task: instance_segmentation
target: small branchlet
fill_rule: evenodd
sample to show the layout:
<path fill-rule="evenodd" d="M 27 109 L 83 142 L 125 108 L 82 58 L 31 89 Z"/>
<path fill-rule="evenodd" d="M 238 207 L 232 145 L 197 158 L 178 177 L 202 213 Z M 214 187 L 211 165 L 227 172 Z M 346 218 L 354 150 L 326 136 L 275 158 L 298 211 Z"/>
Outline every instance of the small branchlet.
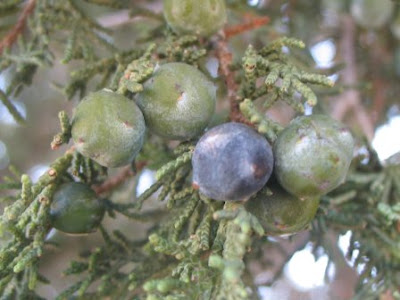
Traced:
<path fill-rule="evenodd" d="M 120 78 L 119 86 L 117 92 L 123 94 L 127 91 L 134 93 L 138 93 L 143 91 L 143 83 L 153 74 L 155 66 L 154 62 L 150 59 L 151 55 L 157 45 L 151 44 L 140 58 L 133 61 L 127 66 L 121 79 Z"/>
<path fill-rule="evenodd" d="M 348 256 L 355 260 L 354 267 L 365 263 L 364 270 L 361 274 L 356 298 L 360 299 L 379 295 L 378 290 L 389 290 L 394 292 L 398 286 L 398 275 L 394 276 L 393 272 L 398 274 L 400 270 L 400 256 L 398 251 L 400 243 L 399 235 L 400 199 L 398 180 L 400 172 L 400 165 L 396 163 L 389 163 L 377 173 L 367 172 L 368 168 L 360 162 L 360 167 L 349 175 L 346 183 L 322 200 L 322 209 L 326 213 L 318 217 L 318 225 L 314 230 L 323 232 L 328 228 L 351 228 L 352 232 Z M 375 164 L 375 160 L 370 160 L 369 164 Z M 381 281 L 376 278 L 385 278 L 385 281 Z M 369 156 L 374 157 L 373 152 Z"/>
<path fill-rule="evenodd" d="M 14 119 L 14 120 L 20 124 L 25 124 L 25 120 L 21 114 L 17 109 L 15 105 L 11 102 L 5 93 L 0 89 L 0 100 L 7 109 Z"/>
<path fill-rule="evenodd" d="M 51 147 L 53 150 L 57 149 L 63 144 L 67 144 L 69 141 L 71 137 L 71 126 L 69 118 L 65 111 L 61 111 L 58 116 L 60 121 L 61 128 L 61 132 L 54 136 L 53 140 L 51 143 Z"/>
<path fill-rule="evenodd" d="M 169 184 L 172 186 L 163 190 L 160 197 L 162 200 L 166 198 L 169 193 L 172 198 L 179 191 L 175 190 L 182 185 L 182 181 L 190 170 L 191 169 L 181 169 L 190 162 L 192 156 L 193 148 L 191 150 L 183 153 L 178 156 L 175 160 L 171 161 L 159 168 L 156 174 L 156 182 L 151 186 L 136 199 L 135 205 L 135 209 L 140 210 L 145 200 L 154 194 L 164 184 Z"/>
<path fill-rule="evenodd" d="M 173 196 L 172 195 L 168 201 L 167 206 L 168 210 L 169 209 L 173 208 L 176 204 L 177 203 L 183 200 L 186 201 L 190 196 L 194 194 L 194 189 L 191 187 L 187 187 L 176 193 Z"/>
<path fill-rule="evenodd" d="M 255 124 L 258 132 L 266 136 L 267 139 L 272 143 L 274 142 L 278 134 L 283 128 L 279 123 L 275 122 L 259 112 L 254 103 L 250 99 L 246 99 L 240 103 L 240 109 L 244 116 L 249 119 L 251 123 Z"/>
<path fill-rule="evenodd" d="M 9 284 L 5 284 L 0 292 L 4 293 L 6 289 L 13 290 L 17 293 L 21 286 L 26 285 L 27 289 L 33 290 L 35 288 L 38 276 L 38 261 L 43 252 L 44 242 L 49 229 L 49 209 L 52 197 L 57 183 L 67 171 L 71 164 L 72 158 L 72 154 L 66 154 L 54 162 L 46 173 L 40 177 L 37 183 L 33 185 L 30 179 L 27 175 L 22 175 L 21 178 L 22 185 L 19 197 L 15 202 L 6 207 L 0 220 L 2 229 L 12 235 L 10 241 L 6 247 L 0 249 L 0 263 L 1 269 L 5 272 L 0 272 L 0 281 L 6 280 Z M 11 286 L 12 281 L 8 281 L 8 277 L 11 271 L 14 273 L 16 284 Z M 21 280 L 19 273 L 29 274 L 28 280 Z"/>
<path fill-rule="evenodd" d="M 196 192 L 190 199 L 189 198 L 185 207 L 179 216 L 174 224 L 173 239 L 175 241 L 177 241 L 182 230 L 184 225 L 187 223 L 189 218 L 190 218 L 199 202 L 200 198 Z"/>
<path fill-rule="evenodd" d="M 120 65 L 125 66 L 134 60 L 140 58 L 144 51 L 135 49 L 128 51 L 115 54 L 110 57 L 90 62 L 89 62 L 82 68 L 71 72 L 71 78 L 67 86 L 61 87 L 61 91 L 65 94 L 68 99 L 71 99 L 76 93 L 80 93 L 81 99 L 85 92 L 87 83 L 96 76 L 101 75 L 107 79 L 102 81 L 105 85 L 115 72 L 116 76 L 114 76 L 118 81 L 123 74 L 120 68 L 117 67 Z M 111 89 L 116 90 L 115 83 L 111 82 Z M 108 86 L 98 86 L 99 90 Z M 126 69 L 123 66 L 122 70 Z"/>
<path fill-rule="evenodd" d="M 203 57 L 207 54 L 207 50 L 199 46 L 199 40 L 197 36 L 189 35 L 180 36 L 176 36 L 169 32 L 165 41 L 158 49 L 158 55 L 161 57 L 166 57 L 168 61 L 178 62 L 182 62 L 194 65 L 196 65 L 198 60 Z"/>
<path fill-rule="evenodd" d="M 243 299 L 249 296 L 246 287 L 241 278 L 245 267 L 244 264 L 243 259 L 251 242 L 251 236 L 253 232 L 263 236 L 264 231 L 257 219 L 245 210 L 241 204 L 227 202 L 223 210 L 227 212 L 226 216 L 230 213 L 237 216 L 226 222 L 225 240 L 223 246 L 222 257 L 214 253 L 209 259 L 209 265 L 222 271 L 222 280 L 216 292 L 215 299 L 225 299 L 225 297 L 229 297 L 233 299 Z M 220 216 L 225 215 L 218 211 L 215 216 Z"/>
<path fill-rule="evenodd" d="M 210 249 L 210 241 L 212 220 L 212 210 L 208 210 L 204 215 L 194 235 L 191 236 L 192 241 L 194 241 L 189 251 L 193 254 L 197 254 L 201 251 L 206 251 Z"/>
<path fill-rule="evenodd" d="M 154 251 L 169 255 L 174 257 L 179 260 L 181 260 L 186 257 L 187 257 L 188 254 L 186 249 L 180 244 L 176 242 L 167 240 L 167 239 L 157 234 L 153 234 L 149 236 L 149 242 L 152 247 L 153 247 Z"/>
<path fill-rule="evenodd" d="M 135 208 L 138 210 L 140 210 L 145 200 L 146 200 L 156 192 L 157 192 L 160 187 L 162 186 L 163 182 L 161 181 L 157 181 L 153 184 L 136 199 Z"/>
<path fill-rule="evenodd" d="M 329 78 L 323 75 L 309 73 L 302 70 L 293 63 L 283 49 L 296 48 L 304 48 L 304 43 L 298 40 L 289 38 L 282 38 L 272 42 L 257 52 L 251 45 L 247 48 L 246 52 L 242 60 L 242 68 L 244 73 L 239 91 L 240 103 L 240 110 L 251 123 L 255 124 L 259 132 L 265 135 L 271 142 L 275 140 L 276 136 L 282 128 L 281 126 L 267 117 L 264 112 L 258 111 L 252 101 L 264 96 L 263 103 L 265 110 L 270 108 L 273 104 L 279 100 L 284 101 L 299 113 L 304 113 L 304 105 L 301 100 L 303 97 L 309 106 L 315 106 L 317 102 L 317 97 L 308 84 L 316 84 L 330 87 L 334 84 Z M 259 79 L 264 79 L 264 85 L 260 86 L 258 84 Z"/>
<path fill-rule="evenodd" d="M 127 262 L 138 262 L 146 259 L 139 249 L 142 245 L 129 240 L 125 235 L 118 231 L 111 235 L 102 227 L 100 227 L 101 232 L 105 242 L 105 246 L 94 249 L 85 260 L 85 262 L 79 261 L 73 261 L 68 269 L 63 273 L 67 275 L 74 274 L 85 274 L 85 279 L 73 285 L 58 296 L 59 299 L 65 299 L 77 292 L 82 297 L 87 295 L 87 290 L 94 281 L 100 281 L 96 292 L 106 295 L 110 295 L 116 292 L 126 295 L 130 292 L 127 286 L 132 279 L 130 274 L 121 270 Z M 138 273 L 135 279 L 138 280 L 144 276 L 146 279 L 147 272 Z M 118 289 L 120 282 L 127 287 L 122 290 Z M 121 257 L 125 258 L 121 262 Z M 112 267 L 109 266 L 112 262 Z"/>
<path fill-rule="evenodd" d="M 270 89 L 274 89 L 280 92 L 282 101 L 286 101 L 286 97 L 291 98 L 297 92 L 305 98 L 308 104 L 313 107 L 316 103 L 316 96 L 312 90 L 306 84 L 316 84 L 330 87 L 334 84 L 329 78 L 323 75 L 308 73 L 300 69 L 289 60 L 282 49 L 285 47 L 295 47 L 304 48 L 304 43 L 294 39 L 283 38 L 275 41 L 265 47 L 258 52 L 250 45 L 243 58 L 243 66 L 245 73 L 245 80 L 241 90 L 245 97 L 254 99 L 254 93 L 256 93 L 255 80 L 261 77 L 265 77 L 265 85 Z"/>
<path fill-rule="evenodd" d="M 0 191 L 3 190 L 20 190 L 22 187 L 21 177 L 22 175 L 15 167 L 11 165 L 9 168 L 9 170 L 12 175 L 13 176 L 4 176 L 2 181 L 3 181 L 0 185 Z M 10 195 L 2 197 L 0 197 L 0 202 L 5 202 L 9 200 L 16 200 L 14 196 Z"/>
<path fill-rule="evenodd" d="M 177 157 L 175 160 L 168 163 L 159 169 L 156 174 L 156 179 L 159 180 L 163 179 L 166 176 L 170 174 L 178 169 L 191 161 L 193 150 L 186 152 Z"/>

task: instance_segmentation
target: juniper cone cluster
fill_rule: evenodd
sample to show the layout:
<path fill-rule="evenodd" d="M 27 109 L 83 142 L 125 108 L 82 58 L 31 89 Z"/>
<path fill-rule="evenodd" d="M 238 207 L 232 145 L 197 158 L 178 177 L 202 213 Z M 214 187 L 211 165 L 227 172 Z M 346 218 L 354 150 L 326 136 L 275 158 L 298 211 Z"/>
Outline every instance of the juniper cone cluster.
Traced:
<path fill-rule="evenodd" d="M 336 89 L 328 75 L 355 65 L 355 61 L 345 61 L 343 66 L 312 72 L 313 60 L 303 49 L 306 43 L 289 36 L 301 33 L 295 17 L 304 15 L 304 22 L 314 22 L 315 9 L 327 10 L 333 15 L 345 14 L 343 37 L 343 57 L 350 60 L 355 58 L 354 35 L 357 24 L 367 30 L 376 30 L 389 24 L 396 3 L 386 0 L 381 2 L 364 0 L 342 1 L 298 1 L 251 6 L 244 1 L 204 0 L 120 1 L 111 0 L 23 1 L 10 0 L 0 4 L 0 19 L 20 13 L 17 23 L 0 42 L 0 72 L 8 71 L 8 86 L 0 92 L 0 100 L 17 122 L 26 122 L 11 100 L 32 81 L 38 67 L 52 68 L 56 61 L 84 63 L 79 67 L 75 64 L 68 80 L 59 87 L 66 98 L 78 100 L 71 112 L 59 112 L 61 131 L 55 135 L 50 147 L 61 154 L 40 178 L 34 181 L 13 167 L 0 185 L 4 207 L 0 222 L 0 299 L 44 299 L 40 288 L 53 282 L 44 275 L 46 258 L 55 242 L 52 233 L 85 236 L 97 232 L 103 241 L 87 250 L 64 271 L 71 283 L 67 289 L 58 292 L 57 299 L 254 299 L 259 296 L 254 263 L 269 272 L 263 257 L 288 242 L 280 236 L 305 239 L 292 253 L 281 252 L 286 256 L 269 283 L 278 281 L 284 267 L 296 251 L 312 243 L 314 255 L 325 252 L 338 269 L 345 260 L 337 255 L 336 242 L 339 235 L 351 231 L 348 253 L 355 269 L 360 269 L 357 285 L 351 293 L 357 299 L 400 298 L 400 160 L 397 155 L 381 163 L 360 128 L 351 123 L 353 130 L 330 116 L 327 102 L 316 99 L 331 96 L 359 97 L 356 71 L 351 69 L 343 77 L 346 81 Z M 130 9 L 128 22 L 137 34 L 129 47 L 121 47 L 113 40 L 110 29 L 90 10 L 99 4 L 107 10 Z M 344 107 L 352 107 L 357 121 L 362 122 L 369 118 L 359 99 L 336 106 L 336 119 Z M 144 170 L 155 170 L 154 182 L 143 192 L 137 192 Z M 289 21 L 285 34 L 275 28 L 273 21 Z M 122 217 L 130 220 L 129 230 L 120 226 Z M 375 105 L 384 111 L 381 93 Z M 145 24 L 155 23 L 149 28 L 138 26 L 137 18 Z M 137 222 L 148 222 L 145 230 Z M 60 44 L 64 50 L 63 57 L 59 57 Z M 319 35 L 314 26 L 309 34 Z M 385 73 L 396 71 L 385 66 Z M 234 41 L 243 36 L 238 47 Z M 162 205 L 153 205 L 156 197 Z"/>

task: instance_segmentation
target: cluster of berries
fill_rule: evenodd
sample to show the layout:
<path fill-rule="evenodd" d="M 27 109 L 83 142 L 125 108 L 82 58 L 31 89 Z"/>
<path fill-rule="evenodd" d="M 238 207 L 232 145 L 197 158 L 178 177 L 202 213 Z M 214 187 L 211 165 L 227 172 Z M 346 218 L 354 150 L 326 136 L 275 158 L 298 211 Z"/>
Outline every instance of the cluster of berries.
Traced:
<path fill-rule="evenodd" d="M 232 122 L 219 125 L 208 130 L 199 140 L 194 151 L 192 161 L 192 177 L 193 187 L 199 189 L 200 193 L 214 200 L 231 201 L 243 201 L 248 211 L 257 216 L 268 234 L 281 234 L 295 232 L 304 228 L 314 216 L 319 204 L 319 198 L 335 188 L 344 181 L 352 158 L 354 143 L 351 134 L 342 124 L 324 115 L 298 117 L 280 133 L 273 146 L 261 135 L 247 125 Z M 145 83 L 143 91 L 133 100 L 109 90 L 97 91 L 86 96 L 75 109 L 72 120 L 72 137 L 77 151 L 105 167 L 120 167 L 131 163 L 142 149 L 146 128 L 164 138 L 174 140 L 191 140 L 203 134 L 214 114 L 216 103 L 216 87 L 204 74 L 193 66 L 182 63 L 167 63 L 158 67 L 151 78 Z M 101 221 L 105 210 L 101 201 L 90 187 L 80 183 L 71 182 L 60 186 L 53 198 L 51 213 L 54 228 L 70 233 L 87 233 L 96 229 Z M 178 33 L 193 33 L 205 36 L 213 34 L 224 24 L 226 16 L 224 1 L 189 1 L 165 0 L 164 5 L 164 14 L 170 27 Z M 260 191 L 268 184 L 272 196 Z"/>

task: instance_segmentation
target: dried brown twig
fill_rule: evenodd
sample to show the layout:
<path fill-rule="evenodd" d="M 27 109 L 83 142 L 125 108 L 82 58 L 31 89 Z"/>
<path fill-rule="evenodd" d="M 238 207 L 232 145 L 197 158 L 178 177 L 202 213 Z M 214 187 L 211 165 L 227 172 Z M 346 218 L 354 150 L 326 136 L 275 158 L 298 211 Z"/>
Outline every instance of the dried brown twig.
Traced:
<path fill-rule="evenodd" d="M 370 140 L 372 140 L 374 133 L 374 126 L 371 118 L 362 103 L 360 92 L 355 89 L 351 89 L 344 92 L 336 101 L 332 113 L 333 117 L 340 120 L 344 118 L 349 111 L 352 111 L 357 122 L 360 126 L 366 136 Z M 346 68 L 343 70 L 342 77 L 343 84 L 350 86 L 356 85 L 358 81 L 356 62 L 355 45 L 355 40 L 356 28 L 354 22 L 350 16 L 344 16 L 342 24 L 343 24 L 342 37 L 340 47 L 344 62 L 346 63 Z"/>
<path fill-rule="evenodd" d="M 230 105 L 230 120 L 243 123 L 249 123 L 245 118 L 240 111 L 239 107 L 238 96 L 237 98 L 238 85 L 235 80 L 234 73 L 230 70 L 230 66 L 232 62 L 232 53 L 229 51 L 226 38 L 222 38 L 217 44 L 217 56 L 219 61 L 220 67 L 220 73 L 225 79 L 227 90 L 228 97 Z"/>
<path fill-rule="evenodd" d="M 16 24 L 15 25 L 0 42 L 0 54 L 7 48 L 11 47 L 17 39 L 18 37 L 22 32 L 25 27 L 27 19 L 33 11 L 35 7 L 36 3 L 36 0 L 29 0 L 25 6 Z"/>
<path fill-rule="evenodd" d="M 233 56 L 228 47 L 228 39 L 234 36 L 253 29 L 257 28 L 266 24 L 270 21 L 268 17 L 248 17 L 244 23 L 227 27 L 223 30 L 223 35 L 217 43 L 217 48 L 216 46 L 218 60 L 219 60 L 220 71 L 221 75 L 225 78 L 226 85 L 228 93 L 228 97 L 230 105 L 230 119 L 233 121 L 240 122 L 252 126 L 252 125 L 242 114 L 239 108 L 239 99 L 237 95 L 238 85 L 235 80 L 235 76 L 234 72 L 230 69 L 231 63 L 232 65 Z"/>
<path fill-rule="evenodd" d="M 271 19 L 267 16 L 259 17 L 250 15 L 246 17 L 246 21 L 244 23 L 225 27 L 224 31 L 225 37 L 227 40 L 234 36 L 235 36 L 247 31 L 252 30 L 265 25 L 269 23 Z"/>
<path fill-rule="evenodd" d="M 101 184 L 92 186 L 93 189 L 98 195 L 103 194 L 107 192 L 112 190 L 120 185 L 124 182 L 129 178 L 134 176 L 137 172 L 141 170 L 146 166 L 146 162 L 136 163 L 136 172 L 133 171 L 131 166 L 127 166 L 121 169 L 121 171 L 113 177 L 109 178 Z"/>

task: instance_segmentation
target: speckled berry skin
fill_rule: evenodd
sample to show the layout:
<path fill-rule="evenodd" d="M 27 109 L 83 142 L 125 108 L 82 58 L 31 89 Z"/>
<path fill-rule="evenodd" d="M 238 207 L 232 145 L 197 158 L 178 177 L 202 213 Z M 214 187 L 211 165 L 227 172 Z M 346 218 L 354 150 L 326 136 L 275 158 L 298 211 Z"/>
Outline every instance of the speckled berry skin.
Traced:
<path fill-rule="evenodd" d="M 103 218 L 105 210 L 103 203 L 97 197 L 96 193 L 88 186 L 82 183 L 71 182 L 61 185 L 55 192 L 50 208 L 50 217 L 52 226 L 57 229 L 63 232 L 73 234 L 80 234 L 91 233 L 97 229 Z"/>
<path fill-rule="evenodd" d="M 217 32 L 223 26 L 226 21 L 226 8 L 224 0 L 164 0 L 164 16 L 168 24 L 172 29 L 172 30 L 178 34 L 195 34 L 207 37 Z"/>
<path fill-rule="evenodd" d="M 201 193 L 206 196 L 213 199 L 227 201 L 232 200 L 234 201 L 246 199 L 261 189 L 268 180 L 272 172 L 273 166 L 273 159 L 272 148 L 266 139 L 251 128 L 245 125 L 238 123 L 226 123 L 221 125 L 214 127 L 201 137 L 195 148 L 192 159 L 193 175 L 193 186 L 198 187 Z"/>
<path fill-rule="evenodd" d="M 245 206 L 246 210 L 256 216 L 265 231 L 266 235 L 272 236 L 275 235 L 280 235 L 293 234 L 302 230 L 311 222 L 315 215 L 319 205 L 319 198 L 317 197 L 311 198 L 304 201 L 290 194 L 276 183 L 271 186 L 268 185 L 273 194 L 268 196 L 263 193 L 259 193 L 253 198 L 246 202 Z"/>
<path fill-rule="evenodd" d="M 302 198 L 307 198 L 319 196 L 327 193 L 335 188 L 345 180 L 352 158 L 354 146 L 354 140 L 349 130 L 342 124 L 328 116 L 322 115 L 312 115 L 299 117 L 292 121 L 279 135 L 274 145 L 275 169 L 275 173 L 280 184 L 289 192 L 295 196 Z"/>
<path fill-rule="evenodd" d="M 377 29 L 382 27 L 388 23 L 394 10 L 394 2 L 390 0 L 352 0 L 351 5 L 351 13 L 356 23 L 363 27 L 367 29 Z"/>
<path fill-rule="evenodd" d="M 147 81 L 144 85 L 144 91 L 138 95 L 137 102 L 143 113 L 145 118 L 146 124 L 151 131 L 164 138 L 176 140 L 188 140 L 201 134 L 209 123 L 215 111 L 216 99 L 216 88 L 213 84 L 204 74 L 194 67 L 190 65 L 182 63 L 169 63 L 161 66 L 156 70 L 152 78 Z"/>
<path fill-rule="evenodd" d="M 83 99 L 75 109 L 72 120 L 72 137 L 77 151 L 83 155 L 92 159 L 102 165 L 108 167 L 118 167 L 126 165 L 132 162 L 140 150 L 143 144 L 145 129 L 145 121 L 142 113 L 134 101 L 111 91 L 103 90 L 89 94 Z"/>

